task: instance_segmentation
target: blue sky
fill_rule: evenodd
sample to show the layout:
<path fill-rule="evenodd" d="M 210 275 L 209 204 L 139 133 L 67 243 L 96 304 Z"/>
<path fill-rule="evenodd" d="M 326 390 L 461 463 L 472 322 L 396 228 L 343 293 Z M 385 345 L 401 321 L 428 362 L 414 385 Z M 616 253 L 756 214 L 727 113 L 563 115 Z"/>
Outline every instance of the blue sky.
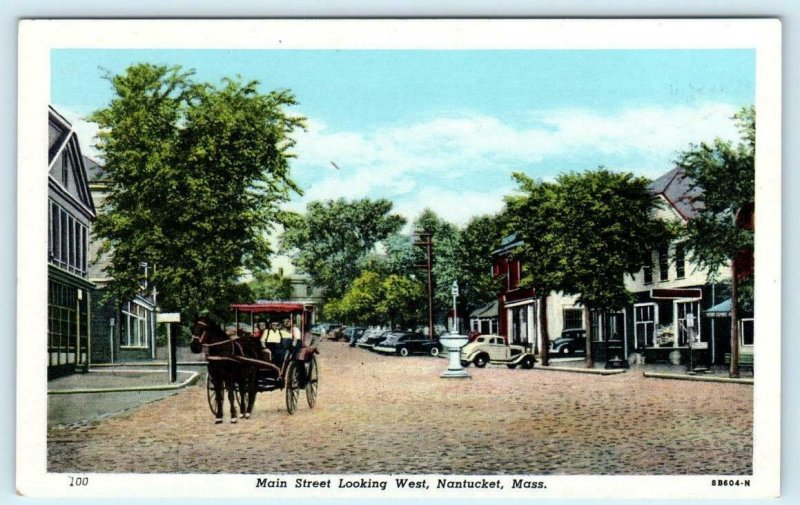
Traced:
<path fill-rule="evenodd" d="M 654 177 L 670 169 L 676 153 L 692 142 L 735 137 L 735 129 L 729 118 L 739 107 L 755 102 L 755 54 L 753 50 L 416 51 L 109 50 L 63 49 L 52 51 L 51 104 L 73 121 L 86 153 L 94 154 L 89 141 L 97 128 L 81 119 L 110 101 L 110 84 L 101 77 L 105 71 L 116 73 L 137 62 L 176 64 L 197 70 L 196 79 L 217 82 L 223 77 L 236 75 L 260 81 L 263 90 L 290 88 L 300 101 L 294 112 L 308 118 L 308 129 L 298 134 L 293 174 L 306 193 L 290 205 L 299 211 L 311 200 L 338 197 L 384 197 L 393 200 L 397 210 L 411 219 L 426 206 L 462 225 L 473 215 L 500 210 L 503 196 L 515 189 L 510 174 L 519 170 L 546 180 L 566 171 L 578 171 L 602 166 Z"/>

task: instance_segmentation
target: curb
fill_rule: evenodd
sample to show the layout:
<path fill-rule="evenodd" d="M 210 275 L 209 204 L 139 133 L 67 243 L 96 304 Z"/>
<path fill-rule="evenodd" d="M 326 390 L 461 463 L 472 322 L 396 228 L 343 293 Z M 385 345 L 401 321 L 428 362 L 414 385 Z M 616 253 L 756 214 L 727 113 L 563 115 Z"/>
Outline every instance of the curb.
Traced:
<path fill-rule="evenodd" d="M 92 388 L 61 390 L 54 390 L 46 391 L 48 395 L 82 394 L 93 393 L 126 392 L 155 391 L 164 391 L 181 389 L 193 383 L 200 376 L 199 372 L 190 372 L 190 377 L 181 383 L 175 384 L 156 386 L 127 387 L 105 388 Z"/>
<path fill-rule="evenodd" d="M 607 376 L 608 375 L 617 375 L 628 372 L 624 369 L 612 369 L 614 370 L 581 368 L 565 367 L 541 366 L 537 366 L 535 370 L 545 370 L 563 372 L 568 372 L 590 374 Z"/>
<path fill-rule="evenodd" d="M 718 377 L 683 375 L 665 373 L 643 372 L 644 377 L 662 379 L 666 379 L 692 381 L 706 382 L 729 383 L 748 385 L 753 385 L 755 380 L 749 379 Z"/>

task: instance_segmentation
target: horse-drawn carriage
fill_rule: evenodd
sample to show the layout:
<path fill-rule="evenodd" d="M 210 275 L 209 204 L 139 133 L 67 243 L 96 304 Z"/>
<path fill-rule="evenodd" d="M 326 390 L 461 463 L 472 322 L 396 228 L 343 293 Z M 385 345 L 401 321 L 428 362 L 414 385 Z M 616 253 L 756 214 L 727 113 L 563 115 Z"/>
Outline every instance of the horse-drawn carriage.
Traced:
<path fill-rule="evenodd" d="M 231 408 L 231 422 L 236 422 L 236 404 L 240 405 L 240 417 L 249 418 L 253 408 L 257 392 L 284 390 L 287 412 L 292 415 L 298 407 L 300 392 L 305 389 L 308 406 L 314 408 L 317 399 L 319 383 L 319 366 L 315 344 L 315 337 L 305 331 L 307 327 L 306 321 L 310 318 L 310 309 L 301 303 L 278 301 L 270 301 L 251 304 L 231 304 L 235 325 L 228 333 L 218 324 L 207 317 L 198 318 L 192 330 L 192 352 L 205 352 L 208 365 L 208 372 L 206 384 L 208 404 L 218 423 L 222 422 L 224 394 L 227 392 Z M 277 340 L 262 335 L 256 321 L 272 321 Z M 249 331 L 242 327 L 248 324 L 249 319 Z M 278 330 L 276 323 L 283 326 Z"/>

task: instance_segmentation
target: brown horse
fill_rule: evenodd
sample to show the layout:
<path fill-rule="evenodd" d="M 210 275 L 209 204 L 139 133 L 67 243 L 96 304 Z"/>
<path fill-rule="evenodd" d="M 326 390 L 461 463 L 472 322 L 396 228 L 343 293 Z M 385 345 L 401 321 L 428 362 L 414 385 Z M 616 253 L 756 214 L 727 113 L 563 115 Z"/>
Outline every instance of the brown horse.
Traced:
<path fill-rule="evenodd" d="M 230 407 L 231 423 L 237 423 L 236 399 L 235 388 L 240 389 L 239 406 L 241 418 L 250 418 L 254 404 L 257 390 L 257 369 L 252 363 L 239 358 L 257 359 L 259 355 L 257 339 L 247 338 L 229 337 L 211 317 L 204 316 L 196 319 L 192 329 L 192 339 L 189 347 L 193 353 L 205 352 L 209 378 L 218 394 L 216 396 L 216 424 L 223 423 L 223 394 L 227 391 Z"/>

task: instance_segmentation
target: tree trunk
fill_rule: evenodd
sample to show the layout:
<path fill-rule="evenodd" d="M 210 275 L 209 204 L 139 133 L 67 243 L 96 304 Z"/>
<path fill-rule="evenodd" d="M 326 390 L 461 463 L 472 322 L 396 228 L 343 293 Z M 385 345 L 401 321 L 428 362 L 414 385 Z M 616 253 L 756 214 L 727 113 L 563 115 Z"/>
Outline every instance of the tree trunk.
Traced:
<path fill-rule="evenodd" d="M 586 344 L 585 348 L 586 360 L 586 368 L 594 368 L 594 363 L 592 355 L 592 345 L 591 324 L 590 313 L 591 311 L 589 306 L 585 306 L 583 315 L 584 319 L 584 325 L 586 338 L 585 340 Z"/>
<path fill-rule="evenodd" d="M 540 297 L 540 330 L 542 351 L 541 354 L 541 362 L 542 366 L 549 366 L 549 337 L 547 315 L 547 302 L 548 296 L 544 295 Z"/>
<path fill-rule="evenodd" d="M 731 350 L 730 354 L 731 356 L 729 374 L 730 378 L 736 378 L 740 377 L 738 364 L 739 356 L 739 343 L 738 320 L 738 281 L 737 276 L 736 261 L 734 260 L 731 265 L 732 280 L 731 299 Z"/>

